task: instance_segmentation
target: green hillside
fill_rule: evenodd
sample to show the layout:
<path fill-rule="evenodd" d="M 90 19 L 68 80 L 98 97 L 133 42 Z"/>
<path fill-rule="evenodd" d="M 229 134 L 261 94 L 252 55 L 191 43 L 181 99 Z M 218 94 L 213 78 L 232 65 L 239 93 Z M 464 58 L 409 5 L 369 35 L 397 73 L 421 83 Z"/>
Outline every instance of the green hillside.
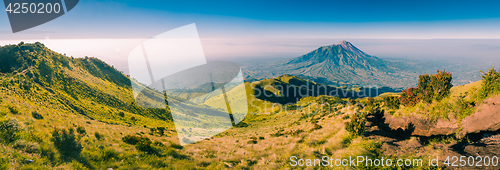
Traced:
<path fill-rule="evenodd" d="M 134 99 L 129 77 L 99 59 L 90 57 L 80 58 L 67 57 L 52 51 L 40 43 L 26 44 L 22 43 L 0 47 L 0 110 L 1 122 L 9 124 L 4 131 L 15 134 L 15 140 L 0 143 L 4 147 L 1 152 L 14 153 L 20 146 L 35 147 L 33 151 L 24 151 L 17 155 L 4 156 L 0 158 L 5 161 L 20 161 L 21 163 L 13 164 L 7 163 L 6 167 L 17 169 L 24 166 L 41 168 L 58 167 L 65 169 L 73 169 L 81 166 L 94 169 L 103 165 L 100 161 L 111 163 L 107 165 L 117 168 L 121 166 L 140 167 L 147 170 L 149 165 L 137 163 L 135 158 L 118 165 L 115 161 L 101 160 L 100 156 L 101 152 L 109 152 L 126 160 L 127 157 L 145 157 L 140 159 L 154 161 L 162 159 L 167 162 L 172 162 L 164 156 L 176 154 L 171 145 L 175 146 L 179 144 L 169 108 L 165 106 L 150 108 L 141 107 L 146 103 L 155 105 L 156 97 L 164 95 L 147 87 L 136 100 Z M 146 135 L 156 142 L 154 146 L 164 146 L 155 151 L 157 156 L 151 159 L 151 154 L 140 152 L 145 148 L 134 149 L 134 145 L 123 144 L 120 138 L 130 135 Z M 76 129 L 77 139 L 84 149 L 72 152 L 66 152 L 64 148 L 60 149 L 53 139 L 55 131 L 68 132 Z M 213 121 L 213 116 L 198 117 L 204 121 Z M 192 112 L 189 109 L 201 109 L 196 104 L 187 108 L 186 113 Z M 170 100 L 181 100 L 171 96 Z M 182 115 L 188 119 L 193 115 Z M 30 159 L 33 163 L 24 163 Z M 142 102 L 140 106 L 135 102 Z"/>
<path fill-rule="evenodd" d="M 64 112 L 68 112 L 92 119 L 108 123 L 128 125 L 133 124 L 141 125 L 150 123 L 157 124 L 164 124 L 170 122 L 171 117 L 168 109 L 148 109 L 135 105 L 130 86 L 130 82 L 129 78 L 111 66 L 96 58 L 77 58 L 67 57 L 56 53 L 48 49 L 42 43 L 28 44 L 19 43 L 21 44 L 1 47 L 0 51 L 1 75 L 1 83 L 3 95 L 12 100 L 17 100 L 24 102 L 30 102 L 31 107 L 12 106 L 20 109 L 27 108 L 41 108 L 56 109 Z M 131 117 L 135 117 L 135 121 L 130 120 Z M 119 116 L 119 113 L 124 113 L 124 116 Z"/>

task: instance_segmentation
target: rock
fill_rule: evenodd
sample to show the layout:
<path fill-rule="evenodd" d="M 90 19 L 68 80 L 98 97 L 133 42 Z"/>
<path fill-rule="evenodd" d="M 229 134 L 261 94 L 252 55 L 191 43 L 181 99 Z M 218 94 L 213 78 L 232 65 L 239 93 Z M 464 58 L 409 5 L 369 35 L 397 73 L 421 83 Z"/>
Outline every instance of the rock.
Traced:
<path fill-rule="evenodd" d="M 477 142 L 465 146 L 464 151 L 465 152 L 467 156 L 496 156 L 500 155 L 500 135 L 495 135 L 488 138 L 485 138 Z"/>
<path fill-rule="evenodd" d="M 365 125 L 365 127 L 370 127 L 374 126 L 374 123 L 372 122 L 366 122 Z"/>
<path fill-rule="evenodd" d="M 494 132 L 500 130 L 500 105 L 494 103 L 500 103 L 500 96 L 487 99 L 479 106 L 474 114 L 470 116 L 463 119 L 462 122 L 462 131 L 458 135 L 459 138 L 463 138 L 468 134 L 488 132 Z"/>
<path fill-rule="evenodd" d="M 454 133 L 458 129 L 458 125 L 456 123 L 457 120 L 453 119 L 447 120 L 443 119 L 439 119 L 436 121 L 430 121 L 429 119 L 412 116 L 399 117 L 395 117 L 385 112 L 384 117 L 385 120 L 384 123 L 393 130 L 397 130 L 399 129 L 409 133 L 413 136 L 423 136 L 428 137 L 432 136 L 449 135 Z"/>
<path fill-rule="evenodd" d="M 419 138 L 415 137 L 411 137 L 410 139 L 401 141 L 394 142 L 394 143 L 403 148 L 411 148 L 413 149 L 422 147 L 422 143 L 421 145 Z"/>

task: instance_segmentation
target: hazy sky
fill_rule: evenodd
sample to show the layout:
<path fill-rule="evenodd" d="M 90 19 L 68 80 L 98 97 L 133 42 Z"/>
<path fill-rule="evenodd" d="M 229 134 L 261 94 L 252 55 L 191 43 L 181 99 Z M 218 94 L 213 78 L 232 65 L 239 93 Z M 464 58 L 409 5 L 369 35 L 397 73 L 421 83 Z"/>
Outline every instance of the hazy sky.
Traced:
<path fill-rule="evenodd" d="M 278 57 L 290 58 L 309 52 L 320 46 L 338 43 L 341 40 L 348 40 L 367 53 L 381 57 L 432 58 L 460 56 L 465 57 L 494 56 L 500 53 L 500 41 L 490 39 L 500 39 L 500 13 L 498 9 L 500 1 L 400 1 L 267 1 L 145 1 L 129 0 L 109 1 L 83 0 L 70 12 L 50 22 L 28 30 L 13 34 L 6 13 L 0 11 L 0 44 L 16 43 L 22 40 L 27 42 L 40 41 L 56 51 L 77 57 L 96 56 L 122 69 L 131 49 L 144 40 L 169 30 L 189 24 L 196 23 L 205 53 L 207 58 Z"/>

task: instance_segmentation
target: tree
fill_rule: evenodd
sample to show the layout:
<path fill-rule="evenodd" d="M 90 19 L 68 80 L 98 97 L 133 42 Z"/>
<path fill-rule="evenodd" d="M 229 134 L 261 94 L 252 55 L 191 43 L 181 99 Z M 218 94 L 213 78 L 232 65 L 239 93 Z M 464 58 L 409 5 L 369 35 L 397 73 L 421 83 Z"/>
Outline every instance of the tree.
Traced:
<path fill-rule="evenodd" d="M 55 128 L 52 132 L 52 140 L 55 146 L 59 151 L 61 154 L 70 156 L 74 156 L 79 155 L 83 147 L 82 146 L 78 137 L 77 139 L 75 132 L 73 128 L 63 129 Z"/>
<path fill-rule="evenodd" d="M 452 73 L 450 72 L 446 73 L 445 71 L 437 70 L 437 74 L 435 74 L 431 75 L 430 84 L 432 91 L 434 92 L 433 97 L 435 99 L 439 101 L 440 100 L 445 97 L 449 94 L 451 88 L 453 87 L 452 82 Z"/>

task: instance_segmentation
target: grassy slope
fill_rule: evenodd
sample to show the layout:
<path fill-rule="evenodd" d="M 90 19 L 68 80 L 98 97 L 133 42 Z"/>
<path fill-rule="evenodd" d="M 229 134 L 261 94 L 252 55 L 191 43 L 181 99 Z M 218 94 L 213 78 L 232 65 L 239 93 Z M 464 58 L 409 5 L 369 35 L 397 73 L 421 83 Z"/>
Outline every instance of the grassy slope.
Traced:
<path fill-rule="evenodd" d="M 160 141 L 166 144 L 170 142 L 179 143 L 174 131 L 167 131 L 166 136 L 148 135 L 149 129 L 145 127 L 165 127 L 172 130 L 173 124 L 165 109 L 147 109 L 135 105 L 128 78 L 114 68 L 95 58 L 81 58 L 75 59 L 63 56 L 47 49 L 41 44 L 21 44 L 1 47 L 1 66 L 9 65 L 14 69 L 3 70 L 0 79 L 0 116 L 4 119 L 17 119 L 23 130 L 18 134 L 22 137 L 13 143 L 0 143 L 1 153 L 17 153 L 3 156 L 1 157 L 8 162 L 0 162 L 0 165 L 5 165 L 9 168 L 18 169 L 22 167 L 37 167 L 41 168 L 58 167 L 66 169 L 72 169 L 84 165 L 91 169 L 103 166 L 114 167 L 140 167 L 149 169 L 154 167 L 129 158 L 148 156 L 148 155 L 138 151 L 133 146 L 122 143 L 121 139 L 124 135 L 133 134 L 145 134 L 155 141 Z M 55 128 L 74 128 L 78 126 L 83 127 L 88 134 L 80 138 L 84 147 L 80 158 L 69 159 L 57 153 L 52 144 L 50 132 Z M 107 161 L 103 160 L 101 153 L 105 150 L 109 151 L 123 162 Z M 36 150 L 35 154 L 24 150 L 19 143 L 27 143 L 31 143 Z M 143 158 L 147 160 L 161 159 L 168 162 L 176 159 L 173 158 Z M 32 112 L 40 113 L 44 119 L 33 119 Z M 99 140 L 93 135 L 97 132 L 104 136 L 104 140 Z M 9 62 L 8 58 L 17 58 L 14 62 Z M 26 163 L 26 160 L 33 160 L 33 163 Z M 14 108 L 17 112 L 10 111 Z M 119 116 L 120 111 L 124 116 Z M 178 164 L 190 164 L 186 162 Z M 28 62 L 29 66 L 24 67 Z"/>
<path fill-rule="evenodd" d="M 459 86 L 453 87 L 452 88 L 450 92 L 450 96 L 452 97 L 456 97 L 462 94 L 464 94 L 469 91 L 473 88 L 477 88 L 476 89 L 480 88 L 483 81 L 478 81 L 476 82 L 475 82 Z"/>
<path fill-rule="evenodd" d="M 214 162 L 208 168 L 234 167 L 238 169 L 251 167 L 256 168 L 291 168 L 289 165 L 289 159 L 292 155 L 304 158 L 317 158 L 323 155 L 332 155 L 336 157 L 343 157 L 357 155 L 366 155 L 371 156 L 375 154 L 371 152 L 370 147 L 377 147 L 377 142 L 373 140 L 365 139 L 361 137 L 353 136 L 344 130 L 344 126 L 342 118 L 345 115 L 336 115 L 335 112 L 325 111 L 316 107 L 319 105 L 313 105 L 310 108 L 272 114 L 263 114 L 246 121 L 248 125 L 247 127 L 231 129 L 209 140 L 202 141 L 195 144 L 186 146 L 184 151 L 192 154 L 199 159 L 194 161 L 201 162 Z M 312 100 L 309 97 L 302 100 Z M 316 114 L 309 115 L 311 112 Z"/>

